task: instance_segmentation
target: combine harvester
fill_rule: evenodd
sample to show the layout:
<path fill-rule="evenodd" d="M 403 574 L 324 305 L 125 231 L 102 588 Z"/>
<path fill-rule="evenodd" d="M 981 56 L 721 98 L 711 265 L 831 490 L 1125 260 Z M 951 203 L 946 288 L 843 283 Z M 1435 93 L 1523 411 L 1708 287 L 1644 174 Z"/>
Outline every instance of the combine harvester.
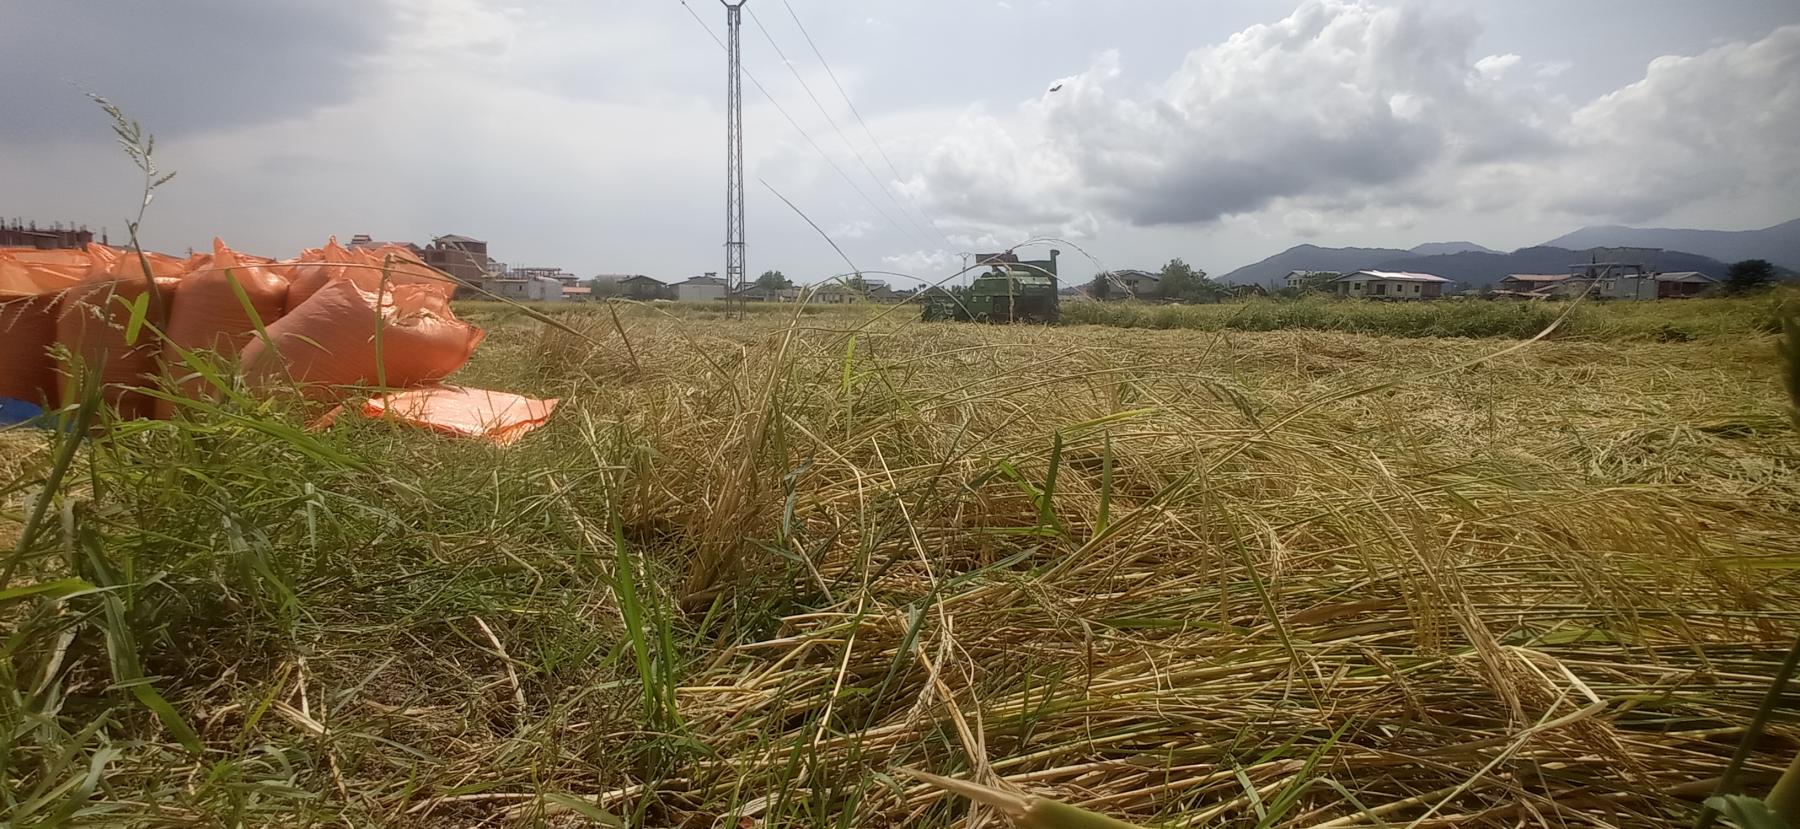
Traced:
<path fill-rule="evenodd" d="M 976 265 L 989 265 L 989 271 L 978 275 L 967 288 L 934 289 L 925 301 L 922 316 L 923 321 L 951 320 L 996 323 L 1056 323 L 1059 318 L 1059 281 L 1057 275 L 1058 250 L 1051 250 L 1049 260 L 1021 261 L 1013 251 L 994 254 L 977 254 Z"/>

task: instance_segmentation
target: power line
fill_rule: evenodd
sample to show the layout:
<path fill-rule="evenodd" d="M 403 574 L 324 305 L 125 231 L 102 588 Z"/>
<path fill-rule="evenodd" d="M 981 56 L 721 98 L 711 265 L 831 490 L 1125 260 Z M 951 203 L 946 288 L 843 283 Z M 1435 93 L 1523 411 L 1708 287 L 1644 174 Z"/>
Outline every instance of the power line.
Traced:
<path fill-rule="evenodd" d="M 908 231 L 896 221 L 871 198 L 822 148 L 812 137 L 770 93 L 748 69 L 744 69 L 743 73 L 769 102 L 846 183 L 873 209 L 904 235 L 908 235 Z M 714 42 L 729 53 L 729 48 L 694 11 L 685 0 L 680 0 L 681 5 Z"/>
<path fill-rule="evenodd" d="M 787 59 L 784 52 L 752 9 L 750 16 L 778 56 L 826 120 L 865 170 L 904 218 L 922 233 L 927 244 L 936 244 L 929 241 L 929 234 L 898 201 L 882 179 L 873 169 L 861 152 L 849 139 L 798 71 L 793 62 Z"/>
<path fill-rule="evenodd" d="M 783 0 L 784 5 L 812 51 L 825 69 L 827 74 L 857 121 L 886 164 L 896 181 L 905 180 L 848 95 L 832 68 L 787 0 Z M 926 212 L 902 189 L 902 194 L 917 213 L 934 229 L 950 248 L 956 247 Z"/>

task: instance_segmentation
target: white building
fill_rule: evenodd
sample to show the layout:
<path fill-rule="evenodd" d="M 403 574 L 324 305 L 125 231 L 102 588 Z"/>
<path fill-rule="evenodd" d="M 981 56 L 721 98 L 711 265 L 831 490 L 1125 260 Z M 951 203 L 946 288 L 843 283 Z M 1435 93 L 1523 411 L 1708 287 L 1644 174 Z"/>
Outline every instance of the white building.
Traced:
<path fill-rule="evenodd" d="M 1307 270 L 1292 270 L 1284 277 L 1284 287 L 1291 289 L 1298 289 L 1306 287 L 1312 282 L 1327 277 L 1335 278 L 1339 276 L 1338 272 Z"/>
<path fill-rule="evenodd" d="M 510 275 L 496 275 L 482 279 L 481 284 L 484 291 L 503 298 L 526 302 L 559 302 L 563 300 L 563 285 L 559 280 L 543 277 L 514 277 Z"/>
<path fill-rule="evenodd" d="M 725 300 L 727 284 L 725 280 L 710 272 L 702 276 L 696 276 L 675 284 L 676 300 L 682 302 L 708 302 Z"/>
<path fill-rule="evenodd" d="M 1666 273 L 1621 275 L 1611 279 L 1601 279 L 1598 294 L 1608 299 L 1643 300 L 1686 298 L 1696 296 L 1719 284 L 1718 280 L 1698 272 L 1670 272 Z"/>
<path fill-rule="evenodd" d="M 1161 277 L 1159 273 L 1133 269 L 1111 271 L 1107 274 L 1110 283 L 1107 294 L 1109 299 L 1124 299 L 1129 297 L 1152 298 L 1157 295 Z"/>
<path fill-rule="evenodd" d="M 1414 300 L 1439 298 L 1450 280 L 1439 276 L 1420 273 L 1365 270 L 1343 275 L 1325 284 L 1325 290 L 1345 297 L 1393 300 Z"/>

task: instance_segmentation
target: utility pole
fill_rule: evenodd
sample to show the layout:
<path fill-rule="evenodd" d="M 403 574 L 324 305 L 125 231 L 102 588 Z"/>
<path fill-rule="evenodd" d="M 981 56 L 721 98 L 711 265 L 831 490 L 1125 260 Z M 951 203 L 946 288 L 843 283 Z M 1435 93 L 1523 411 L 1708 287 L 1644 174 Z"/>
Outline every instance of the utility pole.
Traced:
<path fill-rule="evenodd" d="M 728 308 L 736 304 L 738 291 L 744 286 L 746 277 L 745 208 L 743 173 L 742 97 L 740 57 L 740 28 L 742 7 L 747 0 L 720 0 L 727 10 L 728 34 L 727 167 L 726 216 L 726 275 Z"/>

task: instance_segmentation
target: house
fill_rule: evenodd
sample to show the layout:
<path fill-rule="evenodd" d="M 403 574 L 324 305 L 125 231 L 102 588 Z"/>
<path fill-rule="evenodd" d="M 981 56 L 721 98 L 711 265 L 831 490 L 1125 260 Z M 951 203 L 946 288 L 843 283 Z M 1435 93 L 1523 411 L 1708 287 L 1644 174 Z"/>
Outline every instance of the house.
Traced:
<path fill-rule="evenodd" d="M 810 294 L 811 302 L 823 304 L 846 304 L 862 302 L 872 302 L 880 304 L 898 304 L 906 301 L 913 296 L 912 292 L 895 291 L 887 282 L 875 280 L 865 280 L 858 286 L 835 278 L 813 286 Z"/>
<path fill-rule="evenodd" d="M 572 285 L 579 282 L 579 277 L 574 274 L 565 272 L 559 267 L 515 267 L 508 270 L 508 275 L 514 278 L 525 278 L 529 279 L 544 278 L 552 279 L 564 285 Z"/>
<path fill-rule="evenodd" d="M 487 243 L 470 237 L 452 234 L 435 238 L 422 252 L 423 262 L 466 283 L 478 283 L 493 270 L 488 253 Z M 356 239 L 365 238 L 360 236 L 352 239 L 352 247 L 357 246 Z"/>
<path fill-rule="evenodd" d="M 665 282 L 639 274 L 626 276 L 618 275 L 602 275 L 595 278 L 597 282 L 612 282 L 619 295 L 635 300 L 647 301 L 672 298 L 672 290 Z"/>
<path fill-rule="evenodd" d="M 696 276 L 675 284 L 674 288 L 677 301 L 684 302 L 699 302 L 722 301 L 726 298 L 727 283 L 725 279 L 718 277 L 715 271 L 700 276 Z"/>
<path fill-rule="evenodd" d="M 867 299 L 878 304 L 898 304 L 904 302 L 911 295 L 896 291 L 885 283 L 871 282 L 867 294 Z"/>
<path fill-rule="evenodd" d="M 591 287 L 565 284 L 562 288 L 562 295 L 564 300 L 569 301 L 585 301 L 593 299 L 593 290 Z"/>
<path fill-rule="evenodd" d="M 1450 280 L 1434 275 L 1419 273 L 1363 270 L 1341 276 L 1327 283 L 1324 289 L 1344 297 L 1389 300 L 1408 300 L 1433 299 L 1441 296 L 1444 287 Z"/>
<path fill-rule="evenodd" d="M 813 287 L 811 294 L 811 302 L 826 304 L 848 304 L 862 301 L 866 298 L 863 292 L 855 289 L 839 280 L 833 280 Z"/>
<path fill-rule="evenodd" d="M 1131 269 L 1110 271 L 1103 275 L 1107 290 L 1104 298 L 1113 299 L 1123 299 L 1133 297 L 1152 297 L 1157 294 L 1160 283 L 1160 273 Z"/>
<path fill-rule="evenodd" d="M 1297 290 L 1307 288 L 1312 286 L 1326 284 L 1340 276 L 1339 272 L 1311 270 L 1292 270 L 1284 278 L 1284 288 Z"/>
<path fill-rule="evenodd" d="M 1538 292 L 1569 279 L 1571 274 L 1509 274 L 1494 285 L 1497 291 L 1501 291 L 1524 294 Z"/>
<path fill-rule="evenodd" d="M 1601 281 L 1598 295 L 1605 298 L 1628 300 L 1644 300 L 1690 298 L 1701 294 L 1719 284 L 1718 280 L 1698 272 L 1671 272 L 1642 275 L 1626 275 Z"/>
<path fill-rule="evenodd" d="M 508 299 L 533 302 L 559 302 L 564 298 L 563 285 L 556 280 L 543 277 L 516 277 L 508 275 L 489 275 L 481 280 L 482 289 L 489 294 Z"/>
<path fill-rule="evenodd" d="M 352 249 L 369 250 L 378 250 L 382 248 L 393 247 L 402 248 L 423 260 L 424 249 L 410 242 L 380 241 L 373 240 L 369 234 L 354 234 L 351 238 L 348 247 Z M 485 255 L 485 242 L 482 249 Z"/>
<path fill-rule="evenodd" d="M 773 288 L 753 283 L 738 291 L 734 296 L 737 300 L 748 302 L 793 302 L 799 299 L 800 289 L 795 287 Z"/>

